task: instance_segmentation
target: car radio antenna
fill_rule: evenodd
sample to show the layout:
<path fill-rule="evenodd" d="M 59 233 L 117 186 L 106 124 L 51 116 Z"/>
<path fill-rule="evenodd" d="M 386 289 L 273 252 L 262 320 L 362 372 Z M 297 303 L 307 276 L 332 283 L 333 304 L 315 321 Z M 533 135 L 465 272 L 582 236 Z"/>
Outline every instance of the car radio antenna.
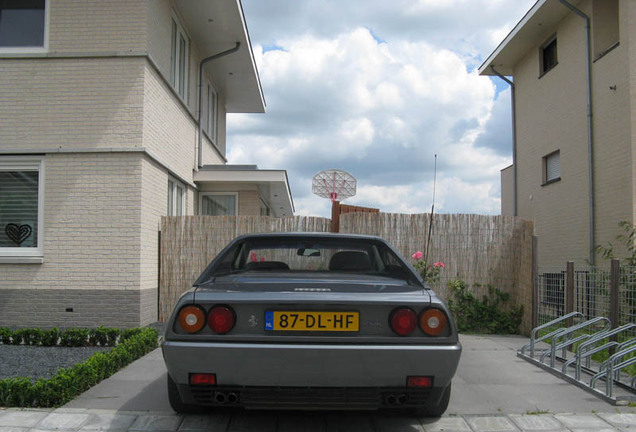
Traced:
<path fill-rule="evenodd" d="M 434 156 L 434 170 L 433 191 L 433 195 L 431 211 L 430 215 L 428 235 L 427 239 L 425 255 L 425 261 L 428 265 L 428 256 L 433 226 L 433 218 L 435 201 L 436 183 L 437 161 L 437 153 Z"/>

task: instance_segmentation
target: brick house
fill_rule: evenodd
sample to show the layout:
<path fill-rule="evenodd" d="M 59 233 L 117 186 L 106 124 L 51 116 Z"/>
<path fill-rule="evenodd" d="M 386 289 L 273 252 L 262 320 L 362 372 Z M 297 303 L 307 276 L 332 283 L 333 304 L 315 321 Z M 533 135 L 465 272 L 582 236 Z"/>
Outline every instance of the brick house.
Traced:
<path fill-rule="evenodd" d="M 636 2 L 629 0 L 539 0 L 478 70 L 481 75 L 513 77 L 513 165 L 502 171 L 502 214 L 515 215 L 534 221 L 538 243 L 539 267 L 562 266 L 568 259 L 583 264 L 587 261 L 601 263 L 594 252 L 595 245 L 606 245 L 619 234 L 618 222 L 622 220 L 636 222 L 636 13 Z"/>
<path fill-rule="evenodd" d="M 292 216 L 293 203 L 285 171 L 226 165 L 226 113 L 264 113 L 265 104 L 240 0 L 213 0 L 5 0 L 0 3 L 0 326 L 36 326 L 105 325 L 122 327 L 144 325 L 157 320 L 158 264 L 158 230 L 161 215 L 222 214 Z"/>

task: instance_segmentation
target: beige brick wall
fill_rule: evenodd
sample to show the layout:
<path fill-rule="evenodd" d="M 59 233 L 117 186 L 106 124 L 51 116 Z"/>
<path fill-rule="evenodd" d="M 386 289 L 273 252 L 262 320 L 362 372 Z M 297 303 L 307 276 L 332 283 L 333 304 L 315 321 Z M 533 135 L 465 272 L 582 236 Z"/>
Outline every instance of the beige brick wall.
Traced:
<path fill-rule="evenodd" d="M 147 10 L 154 7 L 144 0 L 51 0 L 50 14 L 49 51 L 66 53 L 79 52 L 144 52 L 146 41 Z"/>
<path fill-rule="evenodd" d="M 636 20 L 627 18 L 636 16 L 636 3 L 628 0 L 623 0 L 620 4 L 620 12 L 621 20 L 620 24 L 622 45 L 623 44 L 627 52 L 628 60 L 627 59 L 629 78 L 629 102 L 628 109 L 631 120 L 631 131 L 632 167 L 631 165 L 632 173 L 636 173 L 636 142 Z M 632 211 L 634 223 L 636 223 L 636 200 L 632 201 Z M 636 195 L 636 185 L 635 183 L 632 195 Z"/>
<path fill-rule="evenodd" d="M 158 266 L 159 240 L 158 236 L 160 217 L 166 215 L 168 176 L 164 168 L 148 158 L 144 158 L 141 163 L 141 245 L 140 268 L 140 289 L 155 294 L 154 297 L 150 295 L 141 298 L 142 320 L 147 323 L 157 321 L 157 299 L 159 270 Z"/>
<path fill-rule="evenodd" d="M 147 22 L 148 29 L 147 36 L 147 51 L 162 73 L 169 81 L 170 74 L 171 50 L 171 25 L 172 3 L 170 0 L 152 0 L 152 5 L 148 9 Z"/>
<path fill-rule="evenodd" d="M 582 264 L 589 258 L 589 198 L 587 114 L 584 22 L 577 15 L 569 14 L 556 28 L 558 47 L 558 65 L 543 76 L 539 76 L 540 44 L 530 50 L 515 67 L 519 196 L 519 215 L 535 221 L 536 233 L 539 237 L 539 266 L 562 266 L 566 260 L 574 260 Z M 635 116 L 633 108 L 635 80 L 630 86 L 630 61 L 630 44 L 626 43 L 632 36 L 636 22 L 627 20 L 634 2 L 621 1 L 621 45 L 593 63 L 595 199 L 595 244 L 606 244 L 618 234 L 617 224 L 619 220 L 631 218 L 634 210 L 634 173 L 633 156 Z M 542 157 L 556 150 L 560 150 L 562 180 L 542 187 Z M 592 15 L 591 0 L 580 2 L 578 7 Z M 546 29 L 545 41 L 554 33 L 554 29 Z M 609 89 L 617 84 L 617 91 Z"/>
<path fill-rule="evenodd" d="M 20 265 L 0 264 L 0 289 L 33 288 L 41 289 L 114 290 L 139 290 L 140 254 L 140 238 L 141 154 L 50 154 L 45 157 L 44 248 L 44 263 L 35 265 Z"/>
<path fill-rule="evenodd" d="M 593 67 L 594 111 L 595 166 L 596 244 L 607 245 L 610 241 L 616 245 L 615 237 L 620 231 L 617 223 L 622 220 L 632 220 L 634 201 L 634 180 L 632 164 L 626 162 L 634 159 L 631 134 L 633 118 L 630 114 L 630 105 L 628 49 L 629 45 L 625 43 L 629 26 L 636 30 L 636 19 L 630 24 L 627 16 L 623 14 L 620 28 L 622 32 L 619 46 L 594 62 Z M 619 256 L 625 256 L 626 250 L 618 250 Z M 616 86 L 616 90 L 611 90 L 612 86 Z"/>
<path fill-rule="evenodd" d="M 0 149 L 40 149 L 45 153 L 44 264 L 0 264 L 0 294 L 11 292 L 13 305 L 17 304 L 20 290 L 36 298 L 40 289 L 52 294 L 47 299 L 60 298 L 40 322 L 58 326 L 68 316 L 56 309 L 64 305 L 83 304 L 79 322 L 97 313 L 94 307 L 88 308 L 90 302 L 120 292 L 116 307 L 104 308 L 104 316 L 95 316 L 95 324 L 116 325 L 121 314 L 123 325 L 147 324 L 157 319 L 158 226 L 159 217 L 166 214 L 168 174 L 172 173 L 187 183 L 186 214 L 194 214 L 198 193 L 190 186 L 197 155 L 197 77 L 201 54 L 192 43 L 187 102 L 184 106 L 169 84 L 171 21 L 173 2 L 168 0 L 56 0 L 51 2 L 49 46 L 52 57 L 4 58 L 0 59 Z M 219 94 L 219 147 L 225 152 L 225 117 L 223 95 Z M 203 164 L 224 163 L 223 158 L 204 140 Z M 146 148 L 152 156 L 139 152 L 117 152 L 132 147 Z M 123 57 L 99 57 L 106 53 L 118 53 Z M 138 55 L 147 52 L 158 69 L 146 58 Z"/>
<path fill-rule="evenodd" d="M 155 70 L 151 74 L 153 82 L 148 85 L 154 95 L 158 96 L 157 92 L 170 92 L 149 102 L 153 109 L 166 108 L 165 104 L 167 99 L 173 99 L 177 97 L 170 89 L 171 55 L 170 49 L 171 43 L 171 30 L 173 10 L 179 19 L 178 10 L 170 0 L 152 0 L 152 6 L 148 11 L 148 38 L 147 43 L 148 53 L 159 69 L 158 74 Z M 179 125 L 180 128 L 187 128 L 187 134 L 194 135 L 193 141 L 187 143 L 195 149 L 197 128 L 196 123 L 193 119 L 198 119 L 198 102 L 199 98 L 198 75 L 200 61 L 204 58 L 215 53 L 202 53 L 194 41 L 190 38 L 190 56 L 188 80 L 188 96 L 184 102 L 187 108 L 172 106 L 168 108 L 168 113 L 173 116 L 177 110 L 181 115 L 190 114 L 189 126 L 185 126 L 186 121 Z M 217 146 L 224 156 L 226 151 L 226 126 L 224 102 L 224 95 L 219 92 L 219 110 Z M 204 135 L 203 158 L 203 164 L 219 164 L 225 163 Z M 157 114 L 161 117 L 165 116 L 166 112 L 156 111 L 149 114 L 152 115 Z M 186 32 L 190 31 L 185 22 L 180 20 Z M 210 79 L 214 82 L 213 77 L 206 76 L 205 80 Z M 164 119 L 159 117 L 158 122 Z M 162 77 L 163 83 L 159 82 Z"/>
<path fill-rule="evenodd" d="M 195 166 L 196 136 L 196 127 L 183 106 L 174 98 L 167 85 L 150 65 L 146 65 L 145 72 L 143 119 L 143 138 L 144 146 L 152 151 L 176 174 L 186 179 L 191 179 L 193 170 Z"/>
<path fill-rule="evenodd" d="M 240 191 L 238 196 L 239 208 L 239 215 L 260 215 L 260 200 L 258 191 Z"/>
<path fill-rule="evenodd" d="M 0 64 L 0 132 L 0 148 L 37 148 L 56 149 L 61 148 L 136 147 L 142 145 L 142 117 L 144 66 L 144 58 L 104 59 L 1 59 Z"/>
<path fill-rule="evenodd" d="M 504 216 L 514 216 L 514 167 L 512 165 L 501 170 L 500 174 L 501 192 L 501 214 Z"/>
<path fill-rule="evenodd" d="M 585 62 L 584 29 L 577 16 L 569 15 L 560 25 L 557 31 L 558 55 L 558 65 L 541 77 L 539 60 L 540 44 L 530 51 L 515 69 L 516 103 L 517 112 L 518 200 L 519 216 L 534 220 L 539 241 L 539 266 L 560 265 L 567 259 L 584 260 L 588 257 L 587 178 L 587 142 L 585 76 Z M 562 180 L 542 187 L 543 177 L 542 157 L 560 149 Z M 546 29 L 545 41 L 553 34 L 553 29 Z"/>

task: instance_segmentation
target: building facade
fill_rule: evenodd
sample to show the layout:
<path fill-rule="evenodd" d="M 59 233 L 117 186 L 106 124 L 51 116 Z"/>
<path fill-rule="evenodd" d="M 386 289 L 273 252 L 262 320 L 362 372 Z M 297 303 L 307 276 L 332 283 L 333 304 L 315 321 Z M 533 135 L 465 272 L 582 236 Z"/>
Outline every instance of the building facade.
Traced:
<path fill-rule="evenodd" d="M 126 327 L 150 324 L 157 320 L 158 266 L 158 233 L 160 216 L 203 214 L 265 214 L 290 217 L 294 209 L 285 171 L 278 171 L 263 181 L 257 168 L 252 165 L 240 183 L 196 180 L 198 173 L 219 165 L 231 172 L 237 169 L 226 165 L 226 114 L 236 112 L 264 112 L 265 105 L 240 0 L 116 0 L 110 1 L 36 0 L 32 1 L 8 0 L 0 3 L 0 325 L 19 326 L 111 326 Z"/>
<path fill-rule="evenodd" d="M 502 169 L 502 213 L 530 219 L 535 222 L 540 267 L 561 266 L 566 260 L 603 264 L 594 250 L 596 245 L 606 245 L 620 233 L 618 222 L 624 220 L 635 222 L 635 206 L 636 84 L 636 2 L 629 0 L 539 0 L 480 68 L 481 75 L 499 76 L 513 83 L 513 166 Z"/>

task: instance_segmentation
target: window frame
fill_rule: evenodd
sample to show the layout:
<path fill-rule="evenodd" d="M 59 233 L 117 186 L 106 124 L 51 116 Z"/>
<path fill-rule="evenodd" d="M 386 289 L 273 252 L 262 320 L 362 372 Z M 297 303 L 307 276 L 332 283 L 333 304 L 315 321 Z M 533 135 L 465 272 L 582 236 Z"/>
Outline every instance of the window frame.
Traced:
<path fill-rule="evenodd" d="M 218 127 L 218 93 L 211 80 L 207 79 L 206 84 L 207 89 L 206 94 L 205 117 L 205 126 L 204 130 L 214 145 L 217 145 Z M 211 95 L 215 96 L 212 99 Z"/>
<path fill-rule="evenodd" d="M 0 47 L 0 54 L 25 53 L 45 53 L 49 51 L 49 41 L 50 19 L 50 0 L 44 0 L 44 13 L 43 46 L 27 46 L 5 47 Z"/>
<path fill-rule="evenodd" d="M 233 215 L 225 215 L 228 216 L 238 216 L 239 208 L 239 196 L 238 192 L 199 192 L 199 215 L 206 216 L 211 216 L 202 214 L 203 202 L 204 197 L 213 196 L 235 196 L 235 206 Z"/>
<path fill-rule="evenodd" d="M 177 94 L 181 97 L 183 101 L 187 103 L 189 94 L 188 87 L 189 81 L 190 39 L 175 11 L 173 10 L 171 24 L 171 47 L 170 70 L 170 83 Z M 183 53 L 181 51 L 181 38 L 184 42 Z M 181 61 L 183 60 L 183 70 L 181 72 Z"/>
<path fill-rule="evenodd" d="M 562 177 L 562 171 L 560 155 L 560 150 L 556 150 L 542 157 L 542 186 L 544 186 L 557 182 L 561 181 Z M 549 172 L 548 168 L 549 160 L 557 155 L 559 164 L 559 169 L 558 176 L 548 178 Z"/>
<path fill-rule="evenodd" d="M 44 198 L 45 160 L 44 156 L 32 156 L 16 157 L 11 156 L 7 157 L 0 157 L 0 171 L 38 171 L 38 177 L 37 232 L 36 247 L 0 247 L 0 263 L 7 262 L 43 262 L 42 258 L 44 253 L 43 243 L 44 239 Z M 30 260 L 35 259 L 35 261 Z"/>
<path fill-rule="evenodd" d="M 166 208 L 167 212 L 167 216 L 184 216 L 186 213 L 186 203 L 187 187 L 183 183 L 171 176 L 168 176 L 168 183 L 167 204 Z M 181 200 L 176 199 L 178 190 L 182 190 Z M 179 200 L 180 202 L 180 208 L 179 206 Z M 180 209 L 180 213 L 178 210 Z"/>
<path fill-rule="evenodd" d="M 555 68 L 558 64 L 558 47 L 557 34 L 553 34 L 540 48 L 540 78 Z M 554 43 L 555 56 L 555 62 L 547 67 L 545 59 L 547 49 L 553 45 Z"/>

